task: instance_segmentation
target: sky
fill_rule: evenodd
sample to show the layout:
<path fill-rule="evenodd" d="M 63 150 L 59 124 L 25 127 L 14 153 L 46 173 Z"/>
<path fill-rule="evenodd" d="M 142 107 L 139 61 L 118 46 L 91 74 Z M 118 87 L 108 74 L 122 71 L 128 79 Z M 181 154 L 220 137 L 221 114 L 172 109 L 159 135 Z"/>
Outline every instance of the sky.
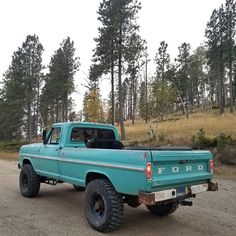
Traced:
<path fill-rule="evenodd" d="M 95 47 L 94 37 L 97 37 L 97 29 L 100 25 L 97 19 L 97 11 L 101 0 L 0 0 L 0 82 L 4 72 L 8 69 L 14 51 L 21 47 L 23 42 L 28 34 L 35 34 L 39 36 L 40 41 L 44 47 L 43 60 L 43 65 L 48 65 L 53 52 L 59 48 L 61 41 L 68 36 L 74 41 L 76 49 L 76 56 L 79 56 L 81 65 L 79 71 L 75 77 L 76 93 L 72 94 L 76 105 L 76 110 L 82 109 L 83 95 L 86 90 L 85 86 L 93 52 L 92 51 Z M 170 53 L 172 60 L 178 55 L 178 47 L 184 42 L 190 43 L 192 51 L 202 43 L 204 43 L 204 34 L 207 22 L 214 8 L 219 8 L 226 0 L 140 0 L 142 7 L 138 15 L 138 23 L 140 26 L 140 34 L 147 42 L 149 59 L 151 59 L 148 67 L 150 76 L 154 73 L 154 65 L 153 60 L 159 46 L 160 42 L 164 40 L 168 43 L 168 52 Z M 108 78 L 104 78 L 101 82 L 101 91 L 103 98 L 106 98 L 110 90 L 110 84 Z"/>

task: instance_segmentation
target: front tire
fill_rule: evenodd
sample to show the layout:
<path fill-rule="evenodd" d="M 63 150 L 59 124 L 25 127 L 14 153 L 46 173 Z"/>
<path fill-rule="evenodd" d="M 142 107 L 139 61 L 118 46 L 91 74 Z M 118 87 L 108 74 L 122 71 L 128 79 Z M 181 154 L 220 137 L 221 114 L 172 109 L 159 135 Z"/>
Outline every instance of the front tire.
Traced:
<path fill-rule="evenodd" d="M 173 213 L 177 210 L 179 204 L 177 203 L 179 202 L 170 202 L 172 203 L 160 204 L 152 205 L 148 205 L 146 206 L 147 208 L 152 214 L 160 216 L 164 216 L 169 215 Z"/>
<path fill-rule="evenodd" d="M 21 170 L 19 179 L 20 191 L 22 195 L 22 196 L 30 198 L 37 196 L 38 192 L 39 194 L 40 186 L 40 176 L 36 174 L 31 164 L 24 164 Z"/>
<path fill-rule="evenodd" d="M 85 193 L 85 214 L 88 222 L 92 228 L 100 232 L 109 232 L 115 230 L 120 227 L 123 222 L 123 201 L 122 196 L 118 193 L 116 191 L 112 185 L 108 180 L 104 179 L 98 179 L 90 182 L 87 186 Z"/>

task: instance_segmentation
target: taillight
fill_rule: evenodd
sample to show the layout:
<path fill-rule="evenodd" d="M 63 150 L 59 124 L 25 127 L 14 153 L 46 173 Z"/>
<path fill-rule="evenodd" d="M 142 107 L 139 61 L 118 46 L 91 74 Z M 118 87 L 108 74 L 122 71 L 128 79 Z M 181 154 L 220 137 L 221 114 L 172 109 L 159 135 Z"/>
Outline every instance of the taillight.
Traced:
<path fill-rule="evenodd" d="M 146 167 L 146 172 L 147 180 L 151 180 L 152 169 L 151 162 L 147 162 Z"/>
<path fill-rule="evenodd" d="M 209 163 L 210 172 L 213 173 L 213 160 L 210 160 Z"/>

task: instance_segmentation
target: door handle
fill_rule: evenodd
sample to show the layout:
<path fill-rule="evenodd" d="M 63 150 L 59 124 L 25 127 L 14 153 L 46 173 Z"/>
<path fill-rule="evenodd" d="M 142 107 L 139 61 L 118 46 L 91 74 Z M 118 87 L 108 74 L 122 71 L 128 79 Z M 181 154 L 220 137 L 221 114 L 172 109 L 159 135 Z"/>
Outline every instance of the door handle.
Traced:
<path fill-rule="evenodd" d="M 60 146 L 60 147 L 55 150 L 58 151 L 62 149 L 62 146 Z"/>

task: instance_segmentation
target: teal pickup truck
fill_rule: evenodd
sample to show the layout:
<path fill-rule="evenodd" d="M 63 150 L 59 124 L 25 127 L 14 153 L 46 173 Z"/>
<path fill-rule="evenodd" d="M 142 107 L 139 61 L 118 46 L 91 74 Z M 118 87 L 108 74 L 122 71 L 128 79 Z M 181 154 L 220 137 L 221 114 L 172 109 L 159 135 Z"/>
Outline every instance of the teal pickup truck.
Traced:
<path fill-rule="evenodd" d="M 181 147 L 139 148 L 125 148 L 119 140 L 117 131 L 114 126 L 103 124 L 80 122 L 65 122 L 53 124 L 49 131 L 43 133 L 43 143 L 32 144 L 22 146 L 20 150 L 18 167 L 21 169 L 20 173 L 19 182 L 21 194 L 25 197 L 35 197 L 39 192 L 41 183 L 54 184 L 66 182 L 72 184 L 76 190 L 85 190 L 85 201 L 84 205 L 86 218 L 91 227 L 100 232 L 108 232 L 116 229 L 123 223 L 123 204 L 126 203 L 132 207 L 137 207 L 141 204 L 146 205 L 147 209 L 155 215 L 162 216 L 173 213 L 179 205 L 192 205 L 192 202 L 186 199 L 194 197 L 199 193 L 209 191 L 215 191 L 218 189 L 217 184 L 211 182 L 213 170 L 213 162 L 211 153 L 208 151 L 192 151 L 191 148 Z"/>

